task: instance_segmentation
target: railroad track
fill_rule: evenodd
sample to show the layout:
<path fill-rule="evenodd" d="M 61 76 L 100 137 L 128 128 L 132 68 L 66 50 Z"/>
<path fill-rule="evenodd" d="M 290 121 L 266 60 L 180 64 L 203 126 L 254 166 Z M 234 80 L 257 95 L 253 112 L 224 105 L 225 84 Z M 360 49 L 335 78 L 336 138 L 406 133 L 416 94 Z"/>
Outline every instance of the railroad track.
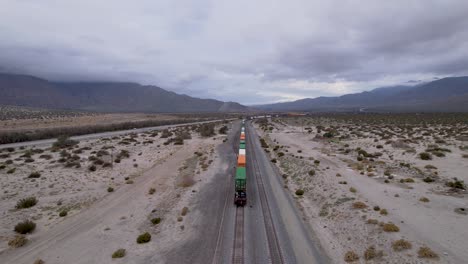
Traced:
<path fill-rule="evenodd" d="M 280 264 L 285 263 L 279 242 L 276 230 L 267 197 L 265 189 L 263 180 L 261 174 L 255 152 L 253 148 L 255 138 L 251 132 L 247 134 L 251 143 L 252 148 L 249 153 L 251 156 L 250 160 L 253 161 L 251 164 L 253 168 L 258 189 L 263 216 L 267 239 L 270 256 L 270 260 L 272 264 Z"/>
<path fill-rule="evenodd" d="M 237 207 L 236 210 L 235 224 L 234 237 L 233 254 L 232 259 L 232 263 L 235 264 L 243 264 L 244 262 L 244 207 Z"/>

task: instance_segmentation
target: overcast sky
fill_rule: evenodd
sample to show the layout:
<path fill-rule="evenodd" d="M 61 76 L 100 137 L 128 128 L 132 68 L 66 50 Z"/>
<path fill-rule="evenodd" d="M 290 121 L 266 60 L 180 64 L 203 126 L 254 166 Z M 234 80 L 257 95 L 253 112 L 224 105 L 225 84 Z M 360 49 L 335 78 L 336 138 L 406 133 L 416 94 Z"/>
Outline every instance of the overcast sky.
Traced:
<path fill-rule="evenodd" d="M 97 80 L 130 81 L 160 86 L 165 89 L 198 97 L 235 101 L 250 104 L 292 100 L 306 97 L 329 96 L 361 91 L 381 86 L 405 83 L 412 80 L 429 80 L 435 77 L 468 75 L 468 1 L 398 0 L 385 1 L 341 0 L 287 0 L 283 1 L 265 0 L 191 0 L 141 0 L 137 1 L 109 0 L 0 0 L 0 72 L 26 73 L 53 80 Z"/>

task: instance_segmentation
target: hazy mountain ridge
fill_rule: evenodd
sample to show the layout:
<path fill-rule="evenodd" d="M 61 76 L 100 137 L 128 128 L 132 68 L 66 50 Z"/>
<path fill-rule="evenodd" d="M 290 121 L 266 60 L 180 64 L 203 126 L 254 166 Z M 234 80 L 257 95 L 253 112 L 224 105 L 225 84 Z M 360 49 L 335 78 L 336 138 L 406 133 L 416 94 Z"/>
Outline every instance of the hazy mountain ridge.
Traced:
<path fill-rule="evenodd" d="M 201 99 L 168 91 L 156 86 L 146 86 L 135 83 L 125 82 L 52 82 L 32 76 L 0 73 L 0 104 L 57 109 L 72 109 L 105 112 L 239 112 L 246 111 L 250 108 L 234 102 L 224 102 L 212 99 Z"/>
<path fill-rule="evenodd" d="M 412 86 L 405 85 L 379 88 L 368 91 L 336 97 L 329 97 L 307 98 L 291 102 L 254 106 L 260 109 L 274 111 L 358 111 L 362 110 L 367 111 L 412 112 L 414 111 L 437 112 L 468 112 L 468 77 L 450 77 Z"/>

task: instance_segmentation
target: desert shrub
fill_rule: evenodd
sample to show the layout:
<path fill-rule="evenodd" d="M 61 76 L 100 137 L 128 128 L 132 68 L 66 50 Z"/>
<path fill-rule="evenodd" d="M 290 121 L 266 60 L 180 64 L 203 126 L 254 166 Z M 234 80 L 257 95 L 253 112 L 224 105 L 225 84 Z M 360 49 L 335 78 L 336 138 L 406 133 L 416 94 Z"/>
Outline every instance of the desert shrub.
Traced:
<path fill-rule="evenodd" d="M 377 256 L 377 252 L 374 246 L 371 246 L 367 248 L 364 253 L 364 258 L 365 260 L 369 260 L 373 259 Z"/>
<path fill-rule="evenodd" d="M 114 190 L 114 188 L 112 187 L 108 187 L 107 190 L 109 192 L 113 192 Z"/>
<path fill-rule="evenodd" d="M 37 259 L 32 263 L 35 264 L 45 264 L 45 262 L 41 259 Z"/>
<path fill-rule="evenodd" d="M 275 159 L 271 159 L 272 164 L 273 163 L 277 163 L 277 160 Z"/>
<path fill-rule="evenodd" d="M 345 253 L 344 260 L 346 262 L 353 262 L 359 260 L 359 256 L 353 251 L 349 251 Z"/>
<path fill-rule="evenodd" d="M 388 223 L 386 223 L 382 226 L 383 230 L 383 231 L 388 232 L 399 232 L 399 227 L 394 224 L 390 222 Z"/>
<path fill-rule="evenodd" d="M 15 172 L 16 170 L 16 168 L 12 168 L 8 170 L 7 173 L 7 174 L 11 174 Z"/>
<path fill-rule="evenodd" d="M 35 230 L 36 226 L 36 225 L 33 221 L 29 220 L 25 220 L 25 221 L 19 223 L 14 227 L 14 231 L 20 234 L 24 234 L 31 233 Z"/>
<path fill-rule="evenodd" d="M 181 215 L 184 216 L 188 213 L 189 209 L 187 207 L 183 207 L 183 209 L 181 211 Z"/>
<path fill-rule="evenodd" d="M 355 209 L 363 209 L 368 207 L 365 203 L 358 201 L 356 202 L 354 202 L 352 206 Z"/>
<path fill-rule="evenodd" d="M 367 222 L 367 224 L 372 224 L 376 225 L 380 222 L 376 219 L 368 219 Z"/>
<path fill-rule="evenodd" d="M 173 134 L 173 133 L 166 129 L 164 130 L 163 130 L 161 134 L 161 138 L 167 138 L 172 136 Z"/>
<path fill-rule="evenodd" d="M 178 223 L 179 222 L 183 221 L 183 217 L 181 216 L 180 215 L 177 219 Z"/>
<path fill-rule="evenodd" d="M 6 167 L 6 165 L 2 164 L 0 166 L 0 170 L 7 168 Z"/>
<path fill-rule="evenodd" d="M 215 135 L 214 126 L 215 125 L 210 123 L 208 124 L 202 124 L 199 128 L 199 132 L 202 137 L 210 137 Z"/>
<path fill-rule="evenodd" d="M 296 190 L 295 194 L 299 196 L 302 196 L 304 194 L 304 190 L 303 189 L 300 189 Z"/>
<path fill-rule="evenodd" d="M 320 163 L 320 160 L 314 160 L 314 164 L 317 165 L 321 164 Z"/>
<path fill-rule="evenodd" d="M 424 178 L 423 181 L 427 183 L 430 183 L 436 181 L 434 179 L 428 176 Z"/>
<path fill-rule="evenodd" d="M 175 145 L 183 145 L 184 143 L 184 139 L 182 137 L 178 136 L 174 138 L 173 143 Z"/>
<path fill-rule="evenodd" d="M 456 179 L 453 180 L 455 181 L 448 182 L 445 184 L 449 187 L 457 189 L 461 189 L 465 190 L 466 188 L 465 183 L 464 185 L 464 181 Z"/>
<path fill-rule="evenodd" d="M 385 209 L 381 209 L 380 212 L 381 215 L 388 215 L 388 211 Z"/>
<path fill-rule="evenodd" d="M 37 201 L 36 197 L 26 197 L 28 198 L 24 198 L 18 201 L 16 205 L 16 209 L 21 209 L 28 208 L 32 207 L 37 204 L 38 200 Z"/>
<path fill-rule="evenodd" d="M 420 247 L 418 251 L 418 257 L 423 258 L 439 258 L 438 254 L 433 251 L 428 247 Z"/>
<path fill-rule="evenodd" d="M 148 192 L 150 195 L 154 194 L 156 191 L 156 189 L 154 188 L 150 188 Z"/>
<path fill-rule="evenodd" d="M 430 200 L 426 197 L 421 197 L 419 200 L 419 201 L 424 202 L 429 202 Z"/>
<path fill-rule="evenodd" d="M 27 177 L 30 178 L 40 178 L 41 174 L 38 172 L 33 172 Z"/>
<path fill-rule="evenodd" d="M 132 180 L 128 180 L 127 179 L 126 184 L 132 184 L 135 182 Z"/>
<path fill-rule="evenodd" d="M 146 243 L 150 241 L 151 239 L 151 234 L 150 234 L 147 232 L 144 233 L 139 235 L 137 238 L 136 242 L 139 244 Z"/>
<path fill-rule="evenodd" d="M 8 244 L 10 247 L 17 248 L 24 246 L 28 241 L 28 240 L 25 236 L 21 235 L 17 235 L 12 239 L 8 241 Z"/>
<path fill-rule="evenodd" d="M 161 218 L 158 217 L 156 218 L 151 219 L 152 224 L 154 224 L 155 225 L 160 223 L 161 222 Z"/>
<path fill-rule="evenodd" d="M 430 153 L 426 152 L 421 152 L 423 153 L 419 153 L 419 156 L 421 160 L 432 160 L 432 155 Z"/>
<path fill-rule="evenodd" d="M 92 165 L 88 167 L 88 170 L 92 172 L 96 171 L 96 169 L 97 169 L 95 165 Z"/>
<path fill-rule="evenodd" d="M 68 148 L 78 144 L 79 142 L 71 139 L 67 136 L 66 136 L 63 135 L 58 137 L 56 142 L 53 143 L 53 147 L 56 148 L 62 149 L 63 148 Z"/>
<path fill-rule="evenodd" d="M 311 176 L 314 176 L 316 173 L 316 171 L 312 169 L 313 170 L 311 170 L 307 173 Z"/>
<path fill-rule="evenodd" d="M 219 131 L 219 134 L 227 134 L 228 127 L 227 126 L 223 126 L 219 129 L 218 133 Z"/>
<path fill-rule="evenodd" d="M 356 188 L 350 187 L 349 191 L 353 193 L 356 193 L 358 191 L 355 189 Z"/>
<path fill-rule="evenodd" d="M 392 243 L 392 247 L 394 251 L 401 251 L 405 250 L 410 249 L 412 248 L 412 244 L 410 242 L 403 239 L 399 239 L 401 240 L 397 240 Z"/>
<path fill-rule="evenodd" d="M 59 217 L 63 217 L 67 216 L 68 212 L 67 210 L 61 210 L 59 213 Z"/>
<path fill-rule="evenodd" d="M 112 258 L 123 258 L 126 254 L 126 250 L 122 248 L 121 248 L 117 250 L 112 254 Z"/>

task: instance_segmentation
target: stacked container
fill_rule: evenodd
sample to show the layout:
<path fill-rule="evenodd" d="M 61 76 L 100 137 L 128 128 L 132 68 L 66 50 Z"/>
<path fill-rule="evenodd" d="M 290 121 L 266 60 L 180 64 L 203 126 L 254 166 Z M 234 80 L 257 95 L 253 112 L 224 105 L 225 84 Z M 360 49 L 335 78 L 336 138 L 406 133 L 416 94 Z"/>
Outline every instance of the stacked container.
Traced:
<path fill-rule="evenodd" d="M 244 206 L 247 200 L 246 197 L 246 150 L 245 133 L 244 120 L 242 121 L 239 148 L 238 152 L 237 165 L 235 179 L 235 198 L 234 203 L 238 206 Z"/>

